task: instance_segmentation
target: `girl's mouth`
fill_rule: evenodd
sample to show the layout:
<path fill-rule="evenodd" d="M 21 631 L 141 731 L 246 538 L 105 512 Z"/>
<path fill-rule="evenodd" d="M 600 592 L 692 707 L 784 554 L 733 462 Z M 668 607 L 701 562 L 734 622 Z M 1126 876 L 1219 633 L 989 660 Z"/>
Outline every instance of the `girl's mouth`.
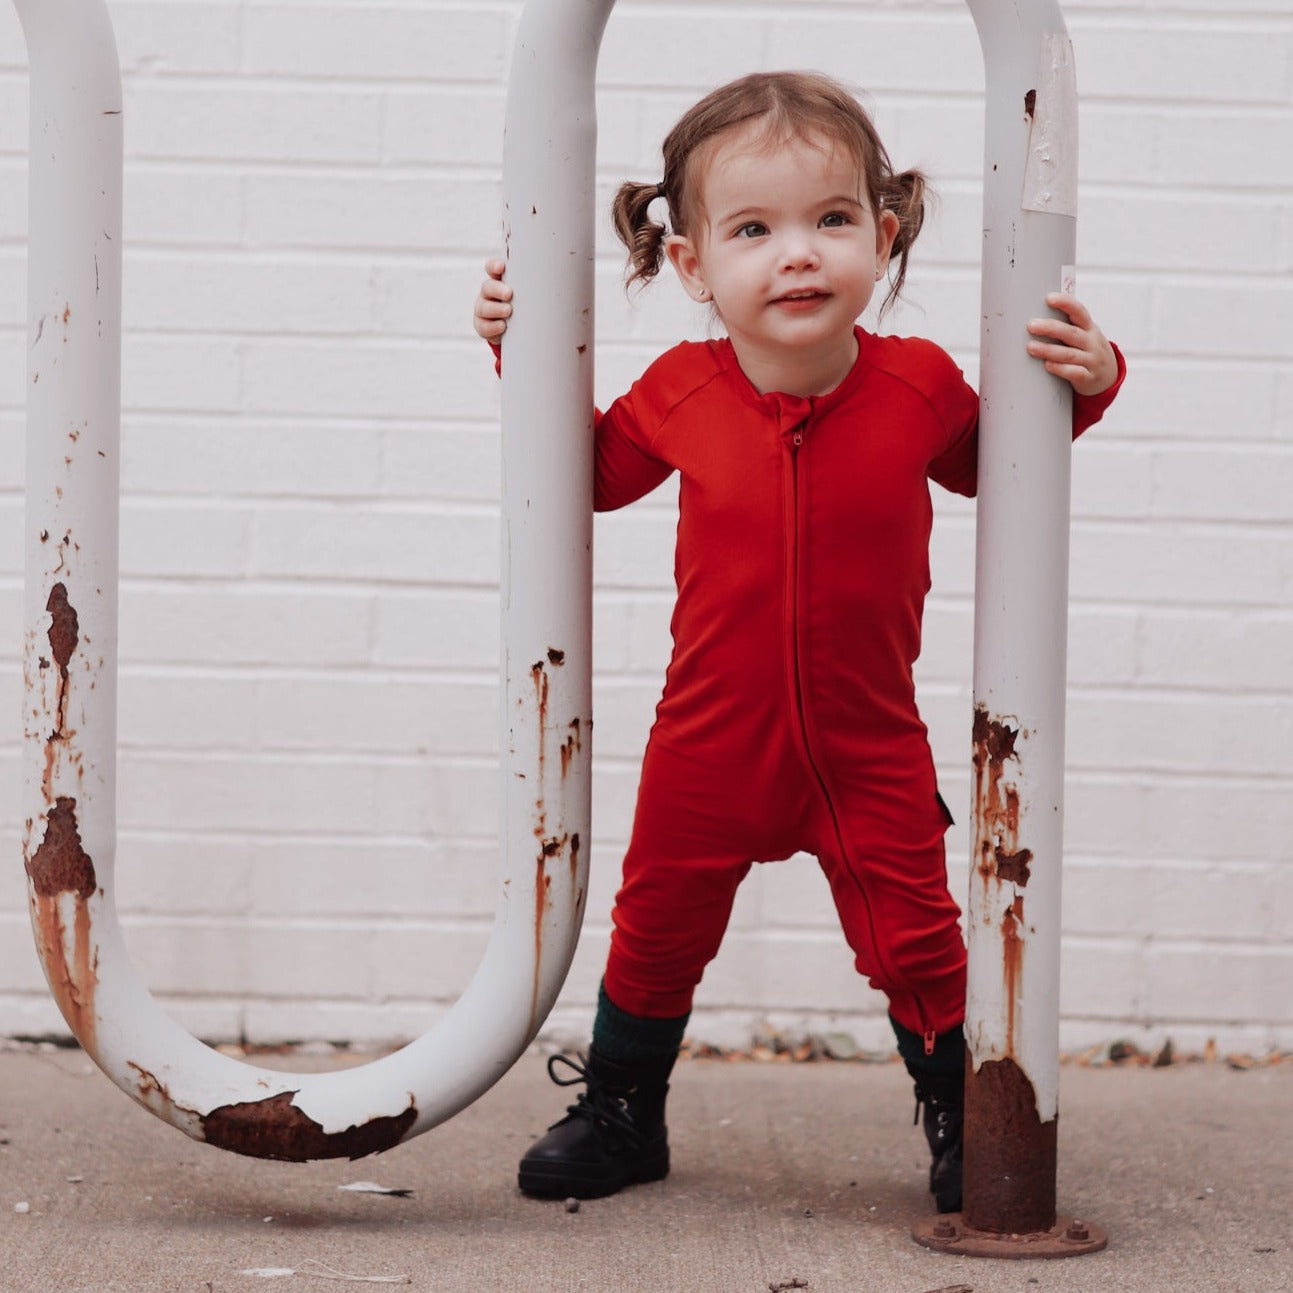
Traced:
<path fill-rule="evenodd" d="M 827 299 L 828 294 L 823 291 L 812 289 L 784 294 L 774 299 L 773 304 L 779 307 L 793 310 L 811 308 Z"/>

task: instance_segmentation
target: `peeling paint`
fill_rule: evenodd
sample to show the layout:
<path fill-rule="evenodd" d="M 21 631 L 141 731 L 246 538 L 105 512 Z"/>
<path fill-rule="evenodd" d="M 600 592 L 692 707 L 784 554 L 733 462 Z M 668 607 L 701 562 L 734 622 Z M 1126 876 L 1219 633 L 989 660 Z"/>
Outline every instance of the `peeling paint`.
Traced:
<path fill-rule="evenodd" d="M 1020 846 L 1020 800 L 1017 786 L 1007 778 L 1009 762 L 1019 763 L 1018 742 L 1020 730 L 1001 719 L 993 719 L 984 707 L 976 705 L 972 732 L 975 779 L 975 864 L 986 885 L 993 878 L 1024 888 L 1029 882 L 1033 852 Z"/>
<path fill-rule="evenodd" d="M 98 952 L 94 945 L 88 901 L 98 888 L 93 862 L 83 847 L 75 814 L 76 800 L 60 796 L 48 814 L 44 838 L 24 864 L 30 880 L 30 903 L 33 927 L 50 988 L 69 1027 L 88 1053 L 96 1053 L 95 995 L 98 984 Z M 69 959 L 65 911 L 69 900 L 73 911 L 72 948 Z"/>
<path fill-rule="evenodd" d="M 1077 152 L 1078 130 L 1076 79 L 1072 46 L 1066 35 L 1049 33 L 1043 42 L 1036 86 L 1025 98 L 1025 108 L 1029 134 L 1021 206 L 1025 210 L 1077 217 Z"/>
<path fill-rule="evenodd" d="M 129 1060 L 126 1065 L 138 1075 L 135 1085 L 137 1097 L 143 1105 L 155 1114 L 173 1125 L 180 1125 L 176 1115 L 182 1115 L 186 1118 L 201 1122 L 201 1115 L 195 1110 L 180 1104 L 174 1100 L 166 1084 L 142 1066 Z"/>
<path fill-rule="evenodd" d="M 205 1140 L 210 1144 L 246 1156 L 296 1162 L 342 1157 L 353 1160 L 392 1148 L 402 1140 L 416 1120 L 417 1110 L 411 1094 L 409 1107 L 397 1116 L 380 1116 L 331 1134 L 292 1103 L 298 1091 L 287 1091 L 263 1100 L 222 1106 L 202 1117 Z"/>

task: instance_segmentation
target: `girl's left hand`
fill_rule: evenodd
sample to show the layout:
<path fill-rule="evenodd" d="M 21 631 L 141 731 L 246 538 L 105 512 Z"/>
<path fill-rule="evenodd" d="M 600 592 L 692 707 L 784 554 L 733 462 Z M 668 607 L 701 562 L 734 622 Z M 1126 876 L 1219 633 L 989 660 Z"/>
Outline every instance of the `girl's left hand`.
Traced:
<path fill-rule="evenodd" d="M 1044 361 L 1046 371 L 1069 382 L 1076 394 L 1088 396 L 1098 395 L 1113 385 L 1117 378 L 1118 366 L 1113 349 L 1084 306 L 1074 296 L 1056 292 L 1047 295 L 1045 304 L 1067 315 L 1067 321 L 1051 318 L 1037 318 L 1029 322 L 1028 331 L 1035 338 L 1044 338 L 1028 342 L 1028 353 Z"/>

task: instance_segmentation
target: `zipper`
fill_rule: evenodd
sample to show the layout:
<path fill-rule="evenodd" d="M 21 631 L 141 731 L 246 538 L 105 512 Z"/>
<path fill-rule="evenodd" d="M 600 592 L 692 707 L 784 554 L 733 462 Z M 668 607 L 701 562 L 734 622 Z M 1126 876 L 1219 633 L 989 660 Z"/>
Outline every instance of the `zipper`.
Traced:
<path fill-rule="evenodd" d="M 804 693 L 799 635 L 800 613 L 802 531 L 802 512 L 800 502 L 800 473 L 799 450 L 803 445 L 808 421 L 807 417 L 793 428 L 788 442 L 791 468 L 791 546 L 789 574 L 792 585 L 788 599 L 792 621 L 790 627 L 790 654 L 795 712 L 807 764 L 827 806 L 842 860 L 848 858 L 848 850 L 832 796 L 815 754 L 809 732 Z M 846 866 L 865 908 L 876 960 L 881 969 L 888 969 L 877 932 L 873 911 L 867 893 L 855 871 Z M 937 1033 L 929 1026 L 923 1003 L 912 994 L 920 1021 L 925 1055 L 930 1057 L 934 1052 Z M 886 976 L 896 984 L 897 978 L 890 973 Z"/>

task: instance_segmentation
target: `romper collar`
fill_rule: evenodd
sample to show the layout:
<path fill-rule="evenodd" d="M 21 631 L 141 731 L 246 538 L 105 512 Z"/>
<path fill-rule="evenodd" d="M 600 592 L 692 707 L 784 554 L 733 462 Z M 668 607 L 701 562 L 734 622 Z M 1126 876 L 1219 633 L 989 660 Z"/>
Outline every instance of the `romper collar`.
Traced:
<path fill-rule="evenodd" d="M 858 354 L 851 369 L 836 387 L 822 395 L 802 396 L 774 391 L 759 393 L 739 365 L 730 339 L 725 337 L 714 343 L 715 351 L 721 365 L 727 373 L 735 391 L 747 402 L 774 417 L 783 431 L 809 418 L 827 412 L 847 400 L 869 366 L 867 354 L 876 339 L 859 325 L 855 325 L 854 331 L 858 344 Z"/>

